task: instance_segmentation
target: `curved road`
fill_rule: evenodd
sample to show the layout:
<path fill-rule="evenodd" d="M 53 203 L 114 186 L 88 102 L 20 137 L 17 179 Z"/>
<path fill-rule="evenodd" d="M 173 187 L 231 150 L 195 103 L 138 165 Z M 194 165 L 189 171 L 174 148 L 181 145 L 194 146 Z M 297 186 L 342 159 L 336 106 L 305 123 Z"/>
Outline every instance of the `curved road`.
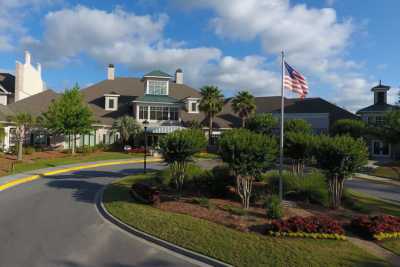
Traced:
<path fill-rule="evenodd" d="M 354 178 L 346 181 L 346 186 L 350 188 L 355 191 L 361 192 L 361 193 L 375 197 L 398 204 L 400 204 L 400 186 L 393 185 L 389 184 L 379 183 L 374 182 L 363 179 Z"/>
<path fill-rule="evenodd" d="M 38 180 L 11 188 L 0 192 L 0 238 L 1 242 L 0 253 L 0 266 L 10 267 L 27 266 L 32 267 L 41 266 L 96 267 L 100 266 L 111 267 L 143 266 L 194 266 L 193 263 L 182 257 L 178 257 L 148 243 L 132 236 L 105 221 L 98 212 L 95 206 L 95 196 L 103 186 L 118 178 L 141 171 L 142 165 L 129 164 L 103 167 L 94 169 L 89 169 L 53 176 L 48 176 Z M 149 167 L 158 168 L 161 166 L 154 164 Z"/>

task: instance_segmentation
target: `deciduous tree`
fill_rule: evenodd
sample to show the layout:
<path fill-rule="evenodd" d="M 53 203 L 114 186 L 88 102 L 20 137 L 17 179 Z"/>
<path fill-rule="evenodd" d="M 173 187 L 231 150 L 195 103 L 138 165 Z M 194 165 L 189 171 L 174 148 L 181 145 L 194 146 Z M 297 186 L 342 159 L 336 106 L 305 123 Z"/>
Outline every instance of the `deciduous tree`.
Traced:
<path fill-rule="evenodd" d="M 25 112 L 21 112 L 9 117 L 8 119 L 15 124 L 16 128 L 16 134 L 15 138 L 18 145 L 17 154 L 17 158 L 18 160 L 22 160 L 23 154 L 23 145 L 25 141 L 26 136 L 35 122 L 35 118 L 30 114 Z"/>
<path fill-rule="evenodd" d="M 318 163 L 319 167 L 326 171 L 327 174 L 330 197 L 331 207 L 335 209 L 340 206 L 343 192 L 344 180 L 349 177 L 367 162 L 368 156 L 368 150 L 365 142 L 361 139 L 355 139 L 346 135 L 344 136 L 338 136 L 332 137 L 324 136 L 320 136 L 315 146 L 314 153 Z"/>
<path fill-rule="evenodd" d="M 192 159 L 193 155 L 201 151 L 206 145 L 207 141 L 204 135 L 201 130 L 195 129 L 184 129 L 186 130 L 181 130 L 168 134 L 162 138 L 160 142 L 160 146 L 161 152 L 166 163 L 168 163 L 172 173 L 172 175 L 175 179 L 176 186 L 179 196 L 182 192 L 188 164 Z"/>
<path fill-rule="evenodd" d="M 249 208 L 253 182 L 256 176 L 260 175 L 264 170 L 272 165 L 276 158 L 278 149 L 276 141 L 274 138 L 261 134 L 254 133 L 246 129 L 234 129 L 223 133 L 223 134 L 219 141 L 219 153 L 223 161 L 228 164 L 230 168 L 233 172 L 236 178 L 236 192 L 240 197 L 244 208 Z"/>
<path fill-rule="evenodd" d="M 73 135 L 73 140 L 71 150 L 72 154 L 75 154 L 75 136 L 78 134 L 88 134 L 92 129 L 92 124 L 95 122 L 91 111 L 84 101 L 78 85 L 76 85 L 71 89 L 65 91 L 61 97 L 53 101 L 49 106 L 48 111 L 42 114 L 42 122 L 43 126 L 53 133 L 69 135 Z"/>
<path fill-rule="evenodd" d="M 277 127 L 278 121 L 278 120 L 268 113 L 264 113 L 266 114 L 258 114 L 254 116 L 249 118 L 246 122 L 246 125 L 245 125 L 247 129 L 253 132 L 262 134 L 267 135 L 272 135 L 273 133 L 273 129 Z"/>

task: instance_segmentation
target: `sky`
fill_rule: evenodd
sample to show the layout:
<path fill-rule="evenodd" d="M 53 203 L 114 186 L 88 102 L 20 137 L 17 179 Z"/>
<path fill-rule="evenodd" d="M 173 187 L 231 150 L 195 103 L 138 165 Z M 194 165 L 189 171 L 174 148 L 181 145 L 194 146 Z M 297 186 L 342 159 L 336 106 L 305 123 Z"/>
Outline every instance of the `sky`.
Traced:
<path fill-rule="evenodd" d="M 106 68 L 109 63 L 116 65 L 116 77 L 140 77 L 147 72 L 158 68 L 173 75 L 177 67 L 184 70 L 184 82 L 192 87 L 199 88 L 205 85 L 217 85 L 227 98 L 242 90 L 248 90 L 256 96 L 280 95 L 280 51 L 284 50 L 287 62 L 307 77 L 310 89 L 309 97 L 321 97 L 344 108 L 355 111 L 372 103 L 371 87 L 380 81 L 391 86 L 389 102 L 397 101 L 400 82 L 400 77 L 396 66 L 400 60 L 399 45 L 400 35 L 396 34 L 400 19 L 397 13 L 400 8 L 399 0 L 245 0 L 147 0 L 103 1 L 87 0 L 83 1 L 63 0 L 0 0 L 0 71 L 14 73 L 16 60 L 23 61 L 24 50 L 30 50 L 33 61 L 42 63 L 43 78 L 48 88 L 61 92 L 77 83 L 83 88 L 106 79 Z M 288 97 L 297 97 L 292 93 L 286 92 Z"/>

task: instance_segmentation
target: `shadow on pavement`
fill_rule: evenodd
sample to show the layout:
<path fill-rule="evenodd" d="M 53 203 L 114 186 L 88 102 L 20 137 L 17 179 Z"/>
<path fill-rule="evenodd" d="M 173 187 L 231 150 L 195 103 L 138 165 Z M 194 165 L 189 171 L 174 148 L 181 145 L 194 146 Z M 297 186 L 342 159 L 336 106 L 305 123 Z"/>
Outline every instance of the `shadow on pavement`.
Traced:
<path fill-rule="evenodd" d="M 107 184 L 108 184 L 112 181 L 111 179 L 121 178 L 130 175 L 135 174 L 142 173 L 142 169 L 126 169 L 114 171 L 98 171 L 94 170 L 78 171 L 67 174 L 63 174 L 51 176 L 45 176 L 42 178 L 48 180 L 47 185 L 50 187 L 62 190 L 63 189 L 75 190 L 72 194 L 73 198 L 80 202 L 93 203 L 95 202 L 95 198 L 98 191 Z M 100 180 L 95 182 L 94 179 L 98 179 Z"/>
<path fill-rule="evenodd" d="M 161 267 L 166 266 L 164 267 L 171 266 L 177 266 L 176 263 L 172 263 L 164 260 L 158 259 L 148 259 L 150 260 L 146 260 L 139 263 L 134 264 L 114 263 L 102 264 L 102 266 L 107 267 L 133 267 L 137 266 L 144 267 Z M 78 263 L 71 261 L 59 261 L 55 262 L 56 266 L 75 267 L 89 267 L 89 265 Z"/>

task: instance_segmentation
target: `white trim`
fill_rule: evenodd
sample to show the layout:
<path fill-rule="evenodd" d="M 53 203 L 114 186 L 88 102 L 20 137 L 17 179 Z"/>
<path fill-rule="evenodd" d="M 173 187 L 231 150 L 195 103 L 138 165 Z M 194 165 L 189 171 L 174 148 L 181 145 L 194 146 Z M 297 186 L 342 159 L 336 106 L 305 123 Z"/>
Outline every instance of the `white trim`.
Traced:
<path fill-rule="evenodd" d="M 105 107 L 104 107 L 106 111 L 114 111 L 118 110 L 118 97 L 116 96 L 105 96 Z M 114 102 L 114 107 L 112 108 L 110 108 L 110 100 L 113 100 Z"/>
<path fill-rule="evenodd" d="M 104 96 L 111 97 L 120 97 L 120 95 L 118 94 L 104 94 Z"/>
<path fill-rule="evenodd" d="M 168 96 L 169 94 L 169 82 L 171 81 L 167 80 L 152 80 L 147 79 L 146 81 L 146 85 L 145 92 L 146 94 L 150 95 L 149 92 L 149 81 L 160 81 L 165 82 L 167 83 L 166 94 L 159 94 L 162 96 Z"/>
<path fill-rule="evenodd" d="M 142 76 L 145 78 L 154 78 L 163 79 L 167 79 L 169 80 L 174 77 L 170 76 L 166 77 L 164 76 Z"/>

